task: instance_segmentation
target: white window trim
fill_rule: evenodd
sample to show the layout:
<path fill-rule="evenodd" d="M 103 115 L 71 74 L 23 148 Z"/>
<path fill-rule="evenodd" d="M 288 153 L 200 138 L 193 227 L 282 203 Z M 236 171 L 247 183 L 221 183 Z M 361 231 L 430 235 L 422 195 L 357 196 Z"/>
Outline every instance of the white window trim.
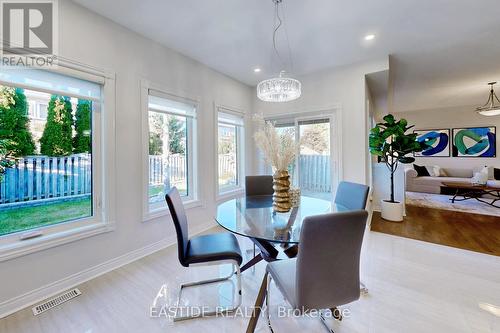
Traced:
<path fill-rule="evenodd" d="M 114 231 L 115 227 L 115 178 L 114 174 L 115 166 L 115 73 L 99 69 L 63 58 L 58 58 L 58 67 L 50 70 L 66 75 L 93 81 L 99 78 L 99 83 L 103 84 L 101 100 L 101 106 L 97 112 L 100 116 L 92 116 L 95 120 L 93 138 L 93 163 L 92 167 L 93 177 L 93 217 L 65 222 L 0 236 L 0 262 L 89 237 L 106 232 Z M 21 240 L 23 235 L 32 234 L 41 234 L 36 238 Z"/>
<path fill-rule="evenodd" d="M 215 102 L 214 105 L 214 150 L 215 155 L 214 160 L 215 178 L 215 199 L 217 202 L 231 199 L 240 196 L 244 193 L 245 165 L 246 162 L 245 157 L 245 148 L 246 144 L 245 135 L 245 129 L 247 121 L 245 112 L 237 108 L 228 106 Z M 218 124 L 219 126 L 218 116 L 219 112 L 231 114 L 242 118 L 244 125 L 242 126 L 237 126 L 237 179 L 238 185 L 224 188 L 222 191 L 219 185 L 218 162 Z"/>
<path fill-rule="evenodd" d="M 171 215 L 165 202 L 164 208 L 149 210 L 149 165 L 148 161 L 149 155 L 149 118 L 148 120 L 149 111 L 148 102 L 150 89 L 154 90 L 171 97 L 175 100 L 184 101 L 190 104 L 194 104 L 196 108 L 196 121 L 193 121 L 192 131 L 188 133 L 188 142 L 192 142 L 191 158 L 188 158 L 188 183 L 192 184 L 192 191 L 191 195 L 187 197 L 183 197 L 184 208 L 189 209 L 203 206 L 203 202 L 199 199 L 199 184 L 198 177 L 200 173 L 200 167 L 198 162 L 200 142 L 199 127 L 197 124 L 200 120 L 200 98 L 197 96 L 192 96 L 184 92 L 179 92 L 159 84 L 153 83 L 143 78 L 140 83 L 141 89 L 142 141 L 142 207 L 143 214 L 142 221 L 147 222 L 162 217 Z"/>

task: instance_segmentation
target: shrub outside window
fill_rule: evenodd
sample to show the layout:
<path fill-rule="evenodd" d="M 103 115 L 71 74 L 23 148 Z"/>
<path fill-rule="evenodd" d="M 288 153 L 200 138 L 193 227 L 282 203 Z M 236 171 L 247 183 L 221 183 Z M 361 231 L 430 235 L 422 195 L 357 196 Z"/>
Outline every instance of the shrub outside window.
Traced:
<path fill-rule="evenodd" d="M 99 112 L 101 105 L 101 84 L 37 69 L 1 69 L 0 74 L 0 162 L 0 236 L 15 233 L 23 233 L 33 230 L 66 222 L 89 219 L 94 216 L 96 204 L 93 188 L 93 144 L 94 113 Z"/>
<path fill-rule="evenodd" d="M 169 95 L 149 89 L 148 100 L 148 171 L 147 204 L 149 213 L 166 209 L 164 196 L 173 186 L 177 187 L 184 201 L 196 200 L 196 190 L 194 172 L 195 147 L 196 105 L 187 100 L 177 99 Z"/>

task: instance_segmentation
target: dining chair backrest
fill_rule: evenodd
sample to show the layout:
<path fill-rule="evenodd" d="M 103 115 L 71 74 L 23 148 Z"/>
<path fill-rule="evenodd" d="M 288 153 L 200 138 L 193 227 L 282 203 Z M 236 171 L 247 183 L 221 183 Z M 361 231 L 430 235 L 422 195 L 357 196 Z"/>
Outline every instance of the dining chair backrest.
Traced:
<path fill-rule="evenodd" d="M 350 182 L 343 181 L 339 183 L 335 199 L 335 204 L 339 204 L 344 206 L 350 210 L 358 210 L 365 209 L 369 191 L 369 186 L 361 184 Z"/>
<path fill-rule="evenodd" d="M 183 203 L 179 193 L 176 187 L 173 187 L 165 196 L 175 228 L 177 237 L 178 249 L 178 255 L 180 263 L 187 268 L 188 264 L 186 263 L 188 240 L 188 225 Z"/>
<path fill-rule="evenodd" d="M 274 191 L 273 190 L 273 177 L 269 175 L 259 175 L 257 176 L 246 176 L 245 181 L 245 186 L 246 196 L 265 195 L 272 195 Z"/>
<path fill-rule="evenodd" d="M 347 212 L 326 214 L 306 217 L 303 222 L 300 238 L 300 250 L 297 257 L 296 272 L 296 292 L 297 308 L 314 309 L 324 309 L 351 302 L 358 299 L 360 294 L 360 285 L 359 268 L 361 247 L 368 213 L 364 210 L 356 210 Z"/>

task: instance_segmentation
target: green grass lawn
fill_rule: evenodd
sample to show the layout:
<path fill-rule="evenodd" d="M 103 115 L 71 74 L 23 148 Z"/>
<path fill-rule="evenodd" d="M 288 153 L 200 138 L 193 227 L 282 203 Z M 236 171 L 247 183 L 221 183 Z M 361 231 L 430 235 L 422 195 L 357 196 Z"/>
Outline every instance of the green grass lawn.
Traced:
<path fill-rule="evenodd" d="M 149 194 L 149 198 L 152 198 L 160 196 L 160 194 L 163 199 L 164 193 L 163 195 L 164 189 L 164 185 L 150 185 L 148 190 Z M 181 196 L 186 195 L 187 191 L 185 183 L 183 183 L 177 186 L 178 190 L 179 191 Z"/>
<path fill-rule="evenodd" d="M 86 198 L 61 202 L 57 202 L 38 206 L 27 206 L 19 208 L 6 210 L 0 210 L 0 235 L 4 235 L 10 233 L 58 223 L 81 218 L 87 217 L 91 215 L 91 198 Z"/>
<path fill-rule="evenodd" d="M 158 195 L 163 192 L 163 185 L 150 185 L 149 188 L 149 197 L 154 197 Z"/>

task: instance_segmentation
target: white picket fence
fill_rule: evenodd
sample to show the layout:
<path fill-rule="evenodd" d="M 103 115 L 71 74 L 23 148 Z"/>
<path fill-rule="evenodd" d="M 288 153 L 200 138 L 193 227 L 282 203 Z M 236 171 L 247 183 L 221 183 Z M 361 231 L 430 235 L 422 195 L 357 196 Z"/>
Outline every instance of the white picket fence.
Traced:
<path fill-rule="evenodd" d="M 22 202 L 87 194 L 91 193 L 92 184 L 91 173 L 91 156 L 88 154 L 77 154 L 65 157 L 56 157 L 36 156 L 23 158 L 18 160 L 14 167 L 6 169 L 3 180 L 0 184 L 0 204 Z"/>
<path fill-rule="evenodd" d="M 331 192 L 331 163 L 330 156 L 324 155 L 299 155 L 299 161 L 300 165 L 299 170 L 299 186 L 302 190 L 316 192 Z"/>
<path fill-rule="evenodd" d="M 320 192 L 331 192 L 331 165 L 330 156 L 318 155 L 300 155 L 299 159 L 300 167 L 299 183 L 300 188 L 307 191 Z M 186 175 L 186 163 L 185 156 L 176 154 L 165 157 L 149 155 L 149 185 L 164 185 L 167 171 L 170 175 L 170 186 L 174 186 L 178 183 L 184 182 Z M 234 174 L 236 160 L 235 162 L 234 155 L 228 154 L 223 155 L 219 155 L 219 176 Z"/>
<path fill-rule="evenodd" d="M 185 180 L 187 175 L 186 168 L 186 159 L 184 155 L 174 154 L 170 155 L 166 158 L 160 155 L 149 155 L 149 185 L 160 185 L 164 184 L 166 178 L 169 178 L 169 180 L 172 185 L 181 182 Z M 169 177 L 166 177 L 168 173 Z"/>
<path fill-rule="evenodd" d="M 236 177 L 235 172 L 237 172 L 236 167 L 236 158 L 234 154 L 225 154 L 223 155 L 218 155 L 218 173 L 221 178 L 227 178 Z"/>
<path fill-rule="evenodd" d="M 170 183 L 170 186 L 174 186 L 178 183 L 184 182 L 187 176 L 186 163 L 186 156 L 179 154 L 173 154 L 166 157 L 166 158 L 160 155 L 149 155 L 149 185 L 164 185 L 167 178 Z M 236 160 L 235 160 L 234 155 L 230 154 L 218 155 L 219 176 L 226 175 L 234 173 Z"/>
<path fill-rule="evenodd" d="M 29 157 L 18 160 L 14 167 L 7 169 L 0 186 L 0 204 L 23 202 L 54 198 L 70 197 L 78 195 L 91 194 L 92 188 L 91 169 L 91 156 L 87 154 L 78 154 L 65 157 L 53 157 L 39 156 Z M 331 165 L 329 156 L 313 155 L 301 155 L 299 159 L 300 167 L 300 189 L 318 192 L 331 192 Z M 185 156 L 179 154 L 169 155 L 166 160 L 161 156 L 149 155 L 149 185 L 164 185 L 167 178 L 170 182 L 170 186 L 174 186 L 180 182 L 184 182 L 187 176 L 186 161 Z M 236 161 L 233 154 L 219 155 L 219 175 L 228 175 L 234 173 Z"/>

